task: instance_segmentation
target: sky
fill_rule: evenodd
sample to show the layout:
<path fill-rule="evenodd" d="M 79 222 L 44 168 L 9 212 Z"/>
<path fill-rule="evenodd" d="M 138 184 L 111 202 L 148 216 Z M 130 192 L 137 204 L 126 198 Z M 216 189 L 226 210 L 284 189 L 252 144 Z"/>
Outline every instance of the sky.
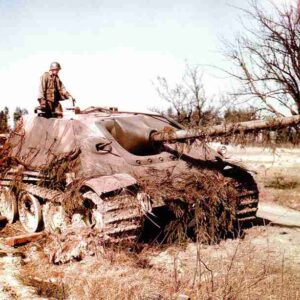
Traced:
<path fill-rule="evenodd" d="M 0 109 L 7 105 L 12 111 L 17 105 L 32 111 L 37 104 L 37 94 L 40 76 L 47 70 L 52 61 L 59 61 L 62 66 L 60 77 L 81 108 L 92 106 L 117 106 L 123 110 L 144 111 L 151 107 L 166 107 L 156 93 L 153 82 L 158 75 L 165 76 L 171 83 L 180 80 L 186 62 L 192 65 L 201 65 L 205 74 L 204 83 L 208 94 L 217 95 L 227 90 L 231 82 L 209 65 L 224 67 L 228 65 L 222 54 L 222 39 L 232 39 L 234 33 L 241 30 L 239 17 L 240 11 L 234 7 L 248 7 L 248 0 L 127 0 L 84 0 L 45 1 L 37 0 L 0 0 Z M 273 0 L 279 3 L 285 0 Z M 292 2 L 297 0 L 286 0 Z"/>

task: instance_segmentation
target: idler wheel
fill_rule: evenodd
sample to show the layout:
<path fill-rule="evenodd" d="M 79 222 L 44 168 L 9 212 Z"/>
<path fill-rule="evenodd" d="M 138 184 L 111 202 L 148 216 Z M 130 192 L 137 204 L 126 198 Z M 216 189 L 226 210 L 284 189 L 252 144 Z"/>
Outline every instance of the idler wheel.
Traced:
<path fill-rule="evenodd" d="M 16 198 L 14 194 L 9 188 L 5 187 L 1 189 L 0 196 L 0 214 L 5 217 L 6 217 L 8 223 L 12 224 L 13 223 L 17 220 L 18 216 L 18 211 L 17 202 Z"/>
<path fill-rule="evenodd" d="M 18 206 L 19 218 L 22 225 L 26 231 L 32 233 L 32 232 L 36 232 L 42 229 L 43 220 L 41 206 L 38 199 L 34 196 L 28 193 L 23 193 L 20 198 L 18 202 Z"/>
<path fill-rule="evenodd" d="M 86 225 L 90 227 L 95 228 L 102 230 L 104 226 L 103 204 L 103 201 L 94 191 L 90 190 L 82 195 L 83 199 L 83 203 L 86 209 L 87 209 L 87 213 L 84 219 Z"/>
<path fill-rule="evenodd" d="M 87 220 L 87 224 L 91 227 L 96 228 L 102 230 L 104 226 L 104 219 L 103 214 L 96 209 L 92 209 L 90 212 Z"/>
<path fill-rule="evenodd" d="M 85 215 L 80 213 L 76 213 L 72 215 L 72 219 L 71 221 L 73 226 L 78 228 L 79 227 L 83 228 L 87 227 L 91 227 L 92 225 L 90 220 L 90 216 L 89 215 Z"/>
<path fill-rule="evenodd" d="M 84 213 L 76 213 L 72 215 L 72 218 L 71 223 L 72 221 L 72 226 L 79 227 L 90 227 L 94 228 L 102 229 L 103 225 L 103 216 L 96 210 L 98 209 L 89 209 L 91 208 L 85 210 L 87 211 Z"/>

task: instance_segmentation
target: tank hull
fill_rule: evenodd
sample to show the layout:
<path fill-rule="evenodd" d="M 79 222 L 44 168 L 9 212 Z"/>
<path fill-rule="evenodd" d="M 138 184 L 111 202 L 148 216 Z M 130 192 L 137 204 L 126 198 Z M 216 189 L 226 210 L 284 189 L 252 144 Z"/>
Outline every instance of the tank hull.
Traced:
<path fill-rule="evenodd" d="M 173 132 L 182 128 L 161 116 L 125 113 L 92 113 L 79 115 L 66 119 L 49 119 L 33 116 L 24 118 L 17 131 L 11 134 L 6 143 L 6 158 L 13 164 L 6 164 L 4 159 L 1 166 L 1 189 L 9 188 L 18 206 L 18 212 L 21 222 L 27 231 L 36 231 L 45 229 L 50 231 L 61 230 L 73 225 L 91 226 L 101 231 L 108 239 L 116 241 L 137 240 L 149 222 L 158 229 L 157 237 L 165 233 L 166 219 L 170 222 L 187 226 L 187 231 L 195 233 L 200 228 L 195 228 L 195 216 L 200 210 L 202 214 L 216 212 L 230 228 L 255 221 L 258 199 L 258 189 L 253 177 L 244 169 L 225 161 L 220 154 L 198 139 L 192 143 L 153 143 L 150 138 L 153 133 L 168 130 Z M 183 214 L 176 215 L 179 206 Z M 199 217 L 204 226 L 209 226 Z M 147 228 L 148 232 L 155 230 Z"/>

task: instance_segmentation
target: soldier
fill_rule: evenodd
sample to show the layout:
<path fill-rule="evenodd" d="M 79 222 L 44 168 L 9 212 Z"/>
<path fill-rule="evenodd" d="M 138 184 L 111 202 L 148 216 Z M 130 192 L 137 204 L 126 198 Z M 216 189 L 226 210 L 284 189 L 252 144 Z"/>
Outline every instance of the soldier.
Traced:
<path fill-rule="evenodd" d="M 55 113 L 58 117 L 62 117 L 62 107 L 59 101 L 69 99 L 73 101 L 73 107 L 75 104 L 75 100 L 67 90 L 61 81 L 58 74 L 61 69 L 61 65 L 57 62 L 51 63 L 49 72 L 46 72 L 42 75 L 39 89 L 39 93 L 38 100 L 40 104 L 41 109 L 45 112 L 46 115 L 51 117 Z"/>

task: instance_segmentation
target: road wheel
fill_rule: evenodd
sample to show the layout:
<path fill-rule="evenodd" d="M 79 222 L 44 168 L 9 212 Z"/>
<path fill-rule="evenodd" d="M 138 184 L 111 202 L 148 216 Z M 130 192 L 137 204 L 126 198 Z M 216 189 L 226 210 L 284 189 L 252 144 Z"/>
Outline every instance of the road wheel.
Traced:
<path fill-rule="evenodd" d="M 71 223 L 64 210 L 62 206 L 54 203 L 47 202 L 43 207 L 43 217 L 45 230 L 49 231 L 50 232 L 56 232 L 56 233 L 65 231 Z"/>
<path fill-rule="evenodd" d="M 13 223 L 17 220 L 18 216 L 18 211 L 17 202 L 16 198 L 14 194 L 8 187 L 5 187 L 1 189 L 0 194 L 0 214 L 5 217 L 6 217 L 8 223 L 12 224 Z"/>
<path fill-rule="evenodd" d="M 41 206 L 39 201 L 36 197 L 31 194 L 27 193 L 22 193 L 18 202 L 18 206 L 19 218 L 22 225 L 26 231 L 30 233 L 39 231 L 42 229 L 43 223 L 42 213 Z"/>

